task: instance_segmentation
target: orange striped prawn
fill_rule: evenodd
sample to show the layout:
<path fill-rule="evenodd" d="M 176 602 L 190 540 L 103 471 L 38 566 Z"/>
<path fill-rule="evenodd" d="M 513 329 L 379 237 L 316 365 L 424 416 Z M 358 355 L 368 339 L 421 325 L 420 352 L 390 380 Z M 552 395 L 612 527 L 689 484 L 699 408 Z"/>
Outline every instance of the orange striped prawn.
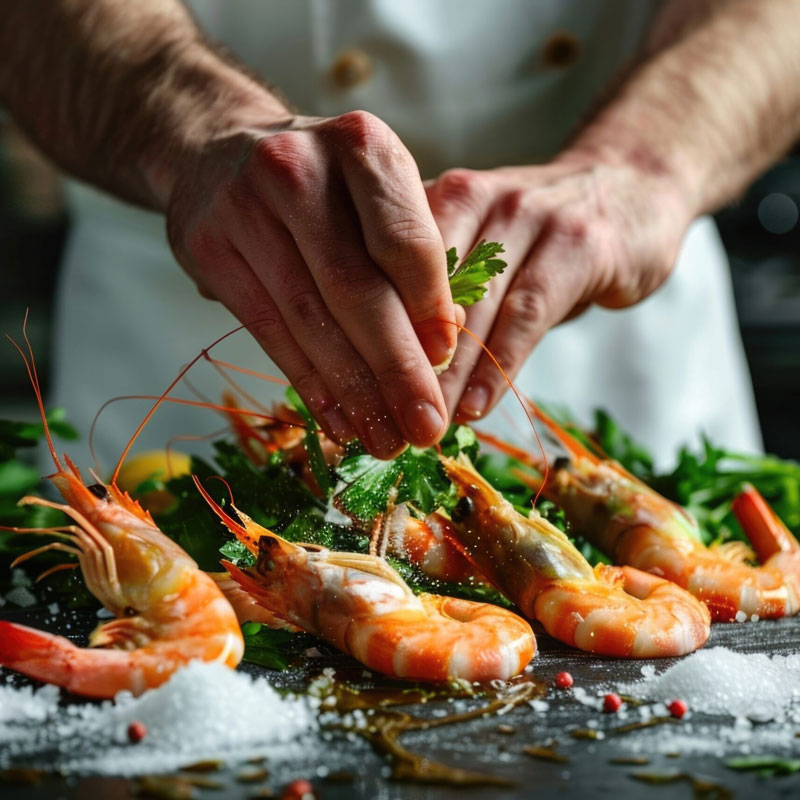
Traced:
<path fill-rule="evenodd" d="M 613 460 L 596 455 L 531 402 L 531 409 L 569 454 L 550 466 L 550 477 L 541 491 L 564 510 L 571 526 L 619 564 L 626 564 L 665 578 L 686 589 L 709 607 L 713 621 L 731 621 L 749 618 L 775 618 L 793 615 L 800 611 L 800 544 L 751 486 L 732 505 L 762 565 L 749 564 L 753 554 L 741 541 L 706 547 L 701 540 L 697 523 L 686 511 L 657 493 Z M 541 471 L 542 460 L 487 437 L 483 437 Z M 541 487 L 541 478 L 519 473 L 534 488 Z"/>
<path fill-rule="evenodd" d="M 28 495 L 19 502 L 58 509 L 71 518 L 73 524 L 52 528 L 8 528 L 18 532 L 51 534 L 59 538 L 20 557 L 15 565 L 49 549 L 76 555 L 88 589 L 117 618 L 100 626 L 91 635 L 89 648 L 80 648 L 66 638 L 0 620 L 0 664 L 30 677 L 63 687 L 73 693 L 96 698 L 110 698 L 123 689 L 138 694 L 163 683 L 180 667 L 195 659 L 218 662 L 234 668 L 243 655 L 243 639 L 235 613 L 217 586 L 180 547 L 159 530 L 148 513 L 113 481 L 85 486 L 77 467 L 65 456 L 65 467 L 57 456 L 47 424 L 32 350 L 25 334 L 30 360 L 12 339 L 25 364 L 36 395 L 48 445 L 56 470 L 50 479 L 65 500 L 63 504 Z"/>
<path fill-rule="evenodd" d="M 458 459 L 441 457 L 445 469 L 460 497 L 451 515 L 459 544 L 467 557 L 492 585 L 517 604 L 527 617 L 540 621 L 549 635 L 580 649 L 609 656 L 644 658 L 676 656 L 694 651 L 705 643 L 711 629 L 708 609 L 688 593 L 668 581 L 632 568 L 599 565 L 593 569 L 567 537 L 533 508 L 528 517 L 520 513 L 478 473 L 463 453 Z"/>
<path fill-rule="evenodd" d="M 481 580 L 472 566 L 454 545 L 448 531 L 451 524 L 448 518 L 434 512 L 423 520 L 412 515 L 403 503 L 391 508 L 379 522 L 385 534 L 386 551 L 405 559 L 421 569 L 424 574 L 435 580 L 454 582 L 466 582 Z M 264 466 L 269 453 L 279 451 L 283 453 L 287 464 L 317 497 L 321 493 L 311 470 L 304 442 L 307 432 L 303 419 L 297 412 L 285 405 L 272 408 L 273 420 L 264 421 L 238 413 L 226 413 L 239 445 L 256 466 Z M 346 451 L 319 430 L 312 434 L 318 436 L 322 453 L 328 466 L 337 466 Z M 223 396 L 224 406 L 229 409 L 238 409 L 236 398 L 227 391 Z"/>
<path fill-rule="evenodd" d="M 232 505 L 239 521 L 228 515 L 209 495 L 195 477 L 196 486 L 223 523 L 258 558 L 254 568 L 240 568 L 223 561 L 232 579 L 239 583 L 255 601 L 286 622 L 323 639 L 375 671 L 393 677 L 435 682 L 457 678 L 475 681 L 510 678 L 520 673 L 535 653 L 535 640 L 529 623 L 511 612 L 489 604 L 430 594 L 414 595 L 405 582 L 383 559 L 371 555 L 331 551 L 315 546 L 294 544 L 265 529 Z"/>

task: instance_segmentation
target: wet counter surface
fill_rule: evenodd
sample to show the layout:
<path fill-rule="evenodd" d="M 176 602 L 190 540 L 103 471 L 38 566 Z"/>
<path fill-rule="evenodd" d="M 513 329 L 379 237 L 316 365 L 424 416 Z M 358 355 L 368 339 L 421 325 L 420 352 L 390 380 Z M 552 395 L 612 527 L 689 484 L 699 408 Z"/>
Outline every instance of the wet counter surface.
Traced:
<path fill-rule="evenodd" d="M 596 725 L 605 731 L 642 718 L 630 712 L 624 720 L 577 702 L 572 692 L 548 690 L 542 698 L 548 707 L 523 704 L 506 713 L 404 734 L 399 740 L 410 751 L 451 766 L 487 774 L 509 782 L 507 786 L 467 786 L 425 785 L 392 780 L 387 757 L 376 753 L 371 744 L 359 736 L 348 739 L 338 732 L 287 763 L 273 764 L 265 752 L 268 778 L 243 784 L 241 763 L 202 776 L 216 787 L 194 789 L 194 798 L 237 798 L 277 796 L 288 781 L 302 778 L 312 781 L 318 797 L 333 800 L 354 798 L 420 800 L 487 797 L 508 800 L 520 798 L 609 797 L 622 798 L 771 797 L 800 797 L 800 774 L 768 778 L 750 773 L 734 772 L 719 757 L 688 755 L 647 755 L 648 764 L 618 763 L 636 756 L 631 747 L 632 737 L 641 736 L 643 731 L 607 735 L 604 740 L 574 739 L 569 731 Z M 608 686 L 642 678 L 642 665 L 652 663 L 660 671 L 675 661 L 630 661 L 596 657 L 569 649 L 541 634 L 532 677 L 550 685 L 558 671 L 570 671 L 577 686 L 596 697 Z M 0 796 L 5 800 L 125 798 L 143 796 L 141 783 L 118 777 L 46 777 L 37 785 L 13 782 L 0 783 Z M 707 647 L 722 646 L 744 653 L 800 654 L 800 623 L 800 619 L 714 626 Z M 301 687 L 325 666 L 356 674 L 352 661 L 342 658 L 312 659 L 304 670 L 277 672 L 243 664 L 245 671 L 263 676 L 280 688 Z M 52 620 L 45 610 L 10 611 L 5 607 L 0 618 L 61 632 L 59 618 Z M 447 703 L 432 702 L 402 708 L 413 715 L 428 716 L 453 710 Z M 732 719 L 693 714 L 691 725 L 711 725 L 710 735 L 732 725 Z M 552 748 L 564 761 L 548 761 L 525 754 L 525 747 Z M 93 614 L 77 614 L 72 627 L 88 631 L 97 621 Z M 682 777 L 668 782 L 648 783 L 632 777 L 637 773 Z M 687 721 L 646 731 L 649 736 L 662 729 L 666 737 Z M 800 737 L 791 756 L 800 757 Z M 468 703 L 471 708 L 486 700 Z"/>

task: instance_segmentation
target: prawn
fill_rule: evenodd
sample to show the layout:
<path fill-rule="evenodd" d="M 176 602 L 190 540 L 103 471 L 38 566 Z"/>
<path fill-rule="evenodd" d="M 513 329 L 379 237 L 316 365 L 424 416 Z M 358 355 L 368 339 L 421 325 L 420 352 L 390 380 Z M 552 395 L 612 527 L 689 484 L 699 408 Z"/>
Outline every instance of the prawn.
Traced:
<path fill-rule="evenodd" d="M 228 529 L 258 558 L 254 567 L 244 568 L 222 561 L 231 578 L 242 586 L 256 602 L 291 625 L 318 636 L 375 671 L 393 677 L 436 682 L 457 678 L 471 681 L 506 680 L 520 673 L 535 654 L 535 640 L 530 625 L 516 614 L 493 605 L 431 594 L 415 595 L 396 571 L 379 556 L 333 551 L 316 546 L 294 544 L 262 527 L 232 505 L 239 521 L 227 514 L 210 496 L 195 477 L 197 488 Z"/>
<path fill-rule="evenodd" d="M 526 518 L 478 473 L 463 453 L 457 459 L 441 457 L 446 472 L 460 495 L 451 515 L 458 542 L 466 556 L 491 584 L 515 603 L 528 618 L 537 619 L 551 636 L 579 649 L 608 656 L 646 658 L 684 655 L 704 645 L 711 630 L 708 609 L 690 594 L 666 580 L 635 569 L 601 564 L 593 569 L 566 536 L 533 508 Z"/>
<path fill-rule="evenodd" d="M 387 550 L 417 566 L 425 575 L 434 580 L 457 583 L 485 582 L 474 567 L 453 542 L 455 538 L 452 521 L 442 513 L 434 512 L 423 519 L 416 518 L 409 511 L 405 504 L 400 504 L 388 512 L 383 523 L 386 532 Z"/>
<path fill-rule="evenodd" d="M 698 524 L 687 511 L 660 495 L 613 460 L 596 455 L 531 402 L 531 409 L 569 454 L 550 465 L 550 478 L 542 488 L 543 494 L 563 509 L 571 526 L 619 564 L 625 564 L 665 578 L 688 590 L 709 607 L 713 621 L 732 621 L 747 618 L 776 618 L 793 615 L 800 611 L 800 544 L 751 486 L 732 505 L 754 549 L 755 555 L 742 541 L 706 546 L 702 541 Z M 541 471 L 542 463 L 533 456 L 493 440 L 495 444 Z M 540 477 L 518 472 L 534 489 L 542 486 Z M 754 555 L 762 564 L 752 565 Z"/>
<path fill-rule="evenodd" d="M 422 520 L 411 514 L 403 503 L 390 510 L 380 524 L 386 532 L 387 551 L 407 560 L 435 581 L 468 582 L 481 580 L 474 569 L 454 545 L 447 530 L 451 524 L 447 518 L 434 512 Z M 245 414 L 226 412 L 227 416 L 240 447 L 254 464 L 259 467 L 266 464 L 270 452 L 282 452 L 288 465 L 316 497 L 321 496 L 321 492 L 312 472 L 304 442 L 307 431 L 303 419 L 297 412 L 284 404 L 271 409 L 274 420 L 259 423 Z M 329 466 L 337 466 L 346 451 L 320 431 L 316 431 L 325 462 Z M 239 408 L 234 394 L 227 392 L 223 396 L 224 407 L 231 409 Z"/>
<path fill-rule="evenodd" d="M 46 551 L 61 551 L 76 556 L 89 590 L 117 618 L 97 627 L 90 637 L 89 648 L 80 648 L 68 639 L 6 621 L 0 621 L 0 664 L 35 679 L 60 686 L 74 693 L 95 698 L 110 698 L 123 689 L 137 694 L 164 683 L 176 670 L 194 659 L 222 663 L 233 669 L 242 658 L 244 643 L 236 615 L 215 582 L 174 542 L 158 529 L 149 513 L 113 482 L 85 485 L 77 466 L 65 455 L 63 465 L 56 452 L 47 423 L 32 349 L 25 333 L 29 356 L 9 337 L 24 361 L 37 399 L 46 439 L 57 472 L 49 477 L 66 502 L 58 503 L 27 495 L 19 503 L 59 509 L 74 523 L 52 528 L 6 528 L 16 532 L 50 534 L 59 538 L 17 558 L 14 566 Z"/>

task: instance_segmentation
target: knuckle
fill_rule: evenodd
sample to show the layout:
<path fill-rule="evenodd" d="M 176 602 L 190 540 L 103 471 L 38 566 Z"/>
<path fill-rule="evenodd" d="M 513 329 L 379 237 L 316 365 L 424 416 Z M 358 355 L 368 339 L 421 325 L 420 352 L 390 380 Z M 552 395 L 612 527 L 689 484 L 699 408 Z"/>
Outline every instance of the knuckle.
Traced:
<path fill-rule="evenodd" d="M 539 286 L 518 287 L 509 292 L 503 303 L 502 314 L 518 328 L 527 331 L 536 328 L 546 316 L 548 300 L 546 292 Z"/>
<path fill-rule="evenodd" d="M 248 321 L 247 329 L 256 340 L 268 353 L 274 360 L 279 361 L 292 353 L 292 341 L 289 337 L 285 323 L 279 314 L 273 309 L 258 308 L 253 310 L 243 318 Z"/>
<path fill-rule="evenodd" d="M 327 127 L 331 134 L 350 147 L 357 148 L 367 148 L 375 142 L 385 140 L 391 131 L 384 122 L 371 113 L 361 110 L 355 110 L 341 115 L 330 121 Z"/>
<path fill-rule="evenodd" d="M 568 240 L 576 246 L 582 246 L 588 244 L 590 240 L 596 238 L 601 226 L 596 220 L 590 221 L 587 217 L 562 211 L 552 213 L 548 226 L 552 234 Z"/>
<path fill-rule="evenodd" d="M 419 275 L 420 268 L 436 266 L 441 267 L 444 263 L 444 249 L 440 238 L 434 235 L 418 220 L 404 217 L 382 225 L 370 239 L 368 243 L 368 250 L 373 259 L 393 273 L 410 278 Z"/>
<path fill-rule="evenodd" d="M 515 189 L 504 194 L 499 203 L 499 211 L 502 217 L 505 222 L 513 221 L 530 215 L 533 210 L 533 203 L 530 193 L 523 189 Z"/>
<path fill-rule="evenodd" d="M 418 375 L 420 368 L 420 364 L 418 360 L 412 356 L 408 355 L 396 354 L 376 371 L 376 376 L 382 384 L 407 383 L 413 380 Z"/>
<path fill-rule="evenodd" d="M 286 301 L 285 307 L 287 315 L 291 317 L 302 321 L 307 326 L 311 326 L 324 319 L 324 313 L 323 302 L 318 292 L 312 289 L 304 289 L 289 296 Z"/>
<path fill-rule="evenodd" d="M 457 168 L 443 172 L 436 181 L 431 190 L 431 199 L 436 206 L 453 206 L 456 210 L 467 211 L 475 211 L 483 207 L 488 199 L 487 177 L 479 171 Z"/>
<path fill-rule="evenodd" d="M 377 302 L 389 289 L 387 282 L 383 276 L 374 269 L 366 268 L 363 263 L 355 263 L 351 260 L 334 259 L 321 266 L 318 277 L 326 295 L 330 297 L 342 311 L 348 311 Z"/>
<path fill-rule="evenodd" d="M 265 137 L 254 145 L 254 159 L 260 170 L 267 174 L 270 182 L 276 184 L 281 188 L 288 191 L 298 191 L 306 185 L 309 177 L 309 172 L 307 154 L 301 140 L 301 135 L 295 132 L 287 131 Z"/>
<path fill-rule="evenodd" d="M 183 251 L 196 263 L 202 263 L 213 259 L 218 255 L 220 248 L 217 237 L 211 226 L 205 223 L 198 223 L 185 233 L 183 240 Z"/>

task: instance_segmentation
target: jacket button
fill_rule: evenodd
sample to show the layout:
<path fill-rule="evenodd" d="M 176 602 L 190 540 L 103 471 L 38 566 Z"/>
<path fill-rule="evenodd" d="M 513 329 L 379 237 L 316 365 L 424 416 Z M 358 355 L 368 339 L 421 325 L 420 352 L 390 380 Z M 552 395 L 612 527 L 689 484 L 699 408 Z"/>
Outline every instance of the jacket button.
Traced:
<path fill-rule="evenodd" d="M 373 63 L 369 56 L 362 50 L 353 48 L 340 52 L 330 69 L 330 79 L 335 88 L 342 90 L 350 90 L 364 83 L 371 77 L 373 70 Z"/>
<path fill-rule="evenodd" d="M 546 41 L 542 49 L 542 61 L 546 67 L 557 69 L 565 69 L 573 65 L 579 57 L 581 47 L 577 38 L 571 33 L 567 31 L 557 31 Z"/>

